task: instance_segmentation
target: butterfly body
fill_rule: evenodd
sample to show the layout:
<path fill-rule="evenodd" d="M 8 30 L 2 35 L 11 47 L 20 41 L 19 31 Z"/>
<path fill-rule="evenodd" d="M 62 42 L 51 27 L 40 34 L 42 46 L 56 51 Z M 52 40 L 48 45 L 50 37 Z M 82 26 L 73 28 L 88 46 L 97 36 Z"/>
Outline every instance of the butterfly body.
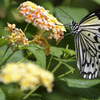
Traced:
<path fill-rule="evenodd" d="M 99 77 L 100 71 L 100 10 L 97 10 L 88 15 L 84 18 L 83 18 L 79 24 L 74 21 L 72 21 L 72 26 L 71 31 L 72 33 L 75 37 L 75 43 L 76 55 L 77 65 L 79 69 L 81 74 L 82 74 L 83 78 L 89 79 L 93 79 L 97 77 L 98 75 Z"/>
<path fill-rule="evenodd" d="M 71 31 L 73 35 L 80 33 L 79 32 L 79 24 L 77 22 L 73 21 L 72 22 L 72 26 Z"/>

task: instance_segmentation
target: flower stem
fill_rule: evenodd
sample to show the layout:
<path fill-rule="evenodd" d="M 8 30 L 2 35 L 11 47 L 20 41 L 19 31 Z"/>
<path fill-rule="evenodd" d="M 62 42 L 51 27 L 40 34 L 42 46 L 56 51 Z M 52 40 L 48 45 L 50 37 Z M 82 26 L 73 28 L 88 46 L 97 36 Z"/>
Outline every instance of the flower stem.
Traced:
<path fill-rule="evenodd" d="M 24 34 L 27 29 L 29 25 L 29 23 L 27 23 L 26 28 L 25 26 L 24 32 Z"/>
<path fill-rule="evenodd" d="M 61 63 L 60 61 L 57 66 L 53 69 L 52 73 L 53 73 L 60 67 Z"/>
<path fill-rule="evenodd" d="M 4 61 L 0 64 L 0 68 L 5 62 L 6 64 L 6 61 L 18 50 L 14 50 Z"/>
<path fill-rule="evenodd" d="M 67 72 L 63 74 L 62 74 L 55 78 L 59 78 L 63 77 L 68 74 L 72 72 L 71 70 Z"/>
<path fill-rule="evenodd" d="M 30 95 L 38 89 L 41 85 L 40 84 L 36 86 L 36 88 L 29 92 L 23 99 L 27 99 Z"/>
<path fill-rule="evenodd" d="M 47 71 L 49 69 L 53 56 L 52 54 L 51 56 L 47 67 Z"/>
<path fill-rule="evenodd" d="M 29 57 L 29 55 L 28 55 L 21 60 L 16 63 L 19 63 L 23 61 Z"/>
<path fill-rule="evenodd" d="M 9 48 L 10 46 L 8 44 L 7 48 L 4 53 L 0 60 L 0 63 L 2 61 Z"/>

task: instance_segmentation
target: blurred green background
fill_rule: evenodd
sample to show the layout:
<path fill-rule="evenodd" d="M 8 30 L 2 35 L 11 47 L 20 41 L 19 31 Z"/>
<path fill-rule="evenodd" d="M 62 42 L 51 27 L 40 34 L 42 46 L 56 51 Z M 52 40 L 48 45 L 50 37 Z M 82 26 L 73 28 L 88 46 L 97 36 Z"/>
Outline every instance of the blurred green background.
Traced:
<path fill-rule="evenodd" d="M 35 100 L 82 100 L 93 99 L 97 99 L 99 100 L 100 92 L 99 79 L 91 80 L 87 80 L 83 79 L 79 73 L 79 72 L 76 65 L 76 60 L 75 62 L 71 62 L 71 64 L 70 65 L 74 67 L 76 69 L 74 73 L 66 76 L 66 82 L 62 80 L 63 81 L 57 81 L 54 83 L 54 87 L 53 92 L 48 94 L 45 89 L 42 88 L 36 92 L 42 94 L 42 99 L 38 98 L 34 99 Z M 100 8 L 100 0 L 29 0 L 37 4 L 42 6 L 46 9 L 50 11 L 51 15 L 52 14 L 60 21 L 64 24 L 69 24 L 72 20 L 66 15 L 68 14 L 77 22 L 79 23 L 81 20 L 83 18 L 88 14 L 93 11 Z M 17 7 L 22 3 L 26 1 L 27 0 L 0 0 L 0 37 L 10 34 L 3 29 L 7 26 L 7 22 L 16 24 L 17 28 L 21 28 L 23 31 L 25 27 L 27 23 L 26 23 L 22 17 L 19 17 Z M 65 37 L 64 38 L 57 46 L 55 40 L 50 40 L 49 42 L 52 46 L 61 47 L 65 48 L 67 44 L 69 44 L 69 48 L 74 50 L 75 47 L 74 42 L 74 37 L 70 35 Z M 26 35 L 30 40 L 32 35 L 35 35 L 38 30 L 30 24 L 28 29 L 27 30 Z M 65 72 L 69 69 L 65 68 L 67 67 L 61 66 L 59 70 L 55 73 L 55 76 Z M 54 60 L 53 59 L 51 66 L 51 70 L 53 65 L 54 68 L 58 62 Z M 22 52 L 18 52 L 14 57 L 19 54 L 23 59 L 22 55 Z M 18 98 L 12 97 L 12 99 L 6 99 L 9 100 L 19 100 Z M 4 47 L 2 47 L 0 52 L 2 55 L 2 51 L 6 48 Z M 49 60 L 50 56 L 47 56 L 47 63 Z M 60 7 L 64 12 L 63 12 L 58 8 Z M 84 84 L 84 87 L 81 87 L 81 84 Z M 18 93 L 13 91 L 10 93 L 16 93 L 14 94 Z M 13 58 L 9 60 L 9 62 L 12 61 Z M 34 100 L 30 98 L 26 100 Z M 64 34 L 66 34 L 71 31 L 68 30 L 68 32 Z M 73 80 L 68 80 L 67 78 L 71 79 Z M 91 85 L 89 84 L 94 83 Z M 66 12 L 67 14 L 65 14 Z M 81 82 L 80 80 L 81 78 Z M 91 86 L 93 87 L 90 87 Z"/>

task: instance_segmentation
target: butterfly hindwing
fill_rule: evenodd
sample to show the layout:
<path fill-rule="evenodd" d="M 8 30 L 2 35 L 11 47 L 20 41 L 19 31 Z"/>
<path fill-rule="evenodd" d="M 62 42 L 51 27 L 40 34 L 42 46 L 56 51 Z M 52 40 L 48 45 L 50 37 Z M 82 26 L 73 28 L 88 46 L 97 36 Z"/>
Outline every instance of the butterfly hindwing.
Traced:
<path fill-rule="evenodd" d="M 92 79 L 97 77 L 99 75 L 100 65 L 100 10 L 98 10 L 92 13 L 87 16 L 80 22 L 79 27 L 76 34 L 75 35 L 75 43 L 76 51 L 77 65 L 80 71 L 80 72 L 84 78 L 88 79 Z M 74 30 L 76 31 L 75 28 Z"/>
<path fill-rule="evenodd" d="M 95 78 L 95 76 L 96 78 L 99 71 L 99 60 L 100 50 L 98 48 L 100 45 L 100 43 L 94 40 L 94 36 L 96 36 L 92 34 L 94 33 L 88 33 L 88 31 L 81 31 L 80 35 L 79 33 L 78 35 L 75 39 L 76 45 L 76 50 L 77 54 L 76 52 L 77 56 L 76 54 L 77 58 L 77 65 L 80 71 L 80 72 L 84 78 L 91 79 Z M 98 38 L 99 41 L 100 39 L 100 37 L 96 37 Z M 88 36 L 88 34 L 91 34 L 91 36 Z"/>

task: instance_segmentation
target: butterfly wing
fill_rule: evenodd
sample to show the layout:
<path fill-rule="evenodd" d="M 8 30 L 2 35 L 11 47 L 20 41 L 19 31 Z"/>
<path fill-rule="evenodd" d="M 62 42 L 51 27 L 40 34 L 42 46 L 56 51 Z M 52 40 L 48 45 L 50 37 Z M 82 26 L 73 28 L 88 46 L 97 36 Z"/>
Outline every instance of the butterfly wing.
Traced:
<path fill-rule="evenodd" d="M 77 65 L 80 71 L 80 72 L 84 78 L 88 79 L 92 79 L 97 77 L 99 74 L 100 66 L 100 62 L 99 64 L 100 60 L 100 10 L 98 10 L 92 13 L 87 16 L 80 22 L 78 32 L 79 30 L 79 33 L 75 35 L 75 41 L 76 51 Z"/>

